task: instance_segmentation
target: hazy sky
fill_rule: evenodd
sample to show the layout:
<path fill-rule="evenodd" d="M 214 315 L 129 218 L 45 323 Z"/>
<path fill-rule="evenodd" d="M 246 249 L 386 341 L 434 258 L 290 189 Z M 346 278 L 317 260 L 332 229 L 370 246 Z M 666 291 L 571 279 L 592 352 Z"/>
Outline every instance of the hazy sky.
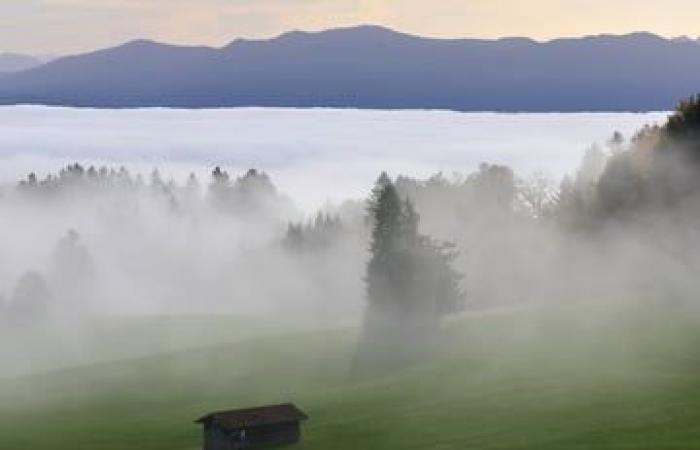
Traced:
<path fill-rule="evenodd" d="M 648 31 L 667 36 L 689 35 L 695 37 L 699 34 L 700 3 L 696 0 L 369 0 L 0 0 L 0 50 L 39 54 L 66 54 L 109 46 L 136 38 L 150 38 L 162 41 L 220 46 L 237 37 L 268 37 L 294 29 L 311 30 L 368 23 L 384 25 L 406 32 L 439 37 L 496 37 L 520 35 L 540 39 L 602 33 L 622 33 L 636 31 Z"/>

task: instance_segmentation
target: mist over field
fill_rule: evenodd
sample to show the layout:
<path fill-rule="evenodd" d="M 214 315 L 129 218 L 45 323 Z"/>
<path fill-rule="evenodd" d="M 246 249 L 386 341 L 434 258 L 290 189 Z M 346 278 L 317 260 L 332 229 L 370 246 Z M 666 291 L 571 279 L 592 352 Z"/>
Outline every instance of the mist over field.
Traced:
<path fill-rule="evenodd" d="M 68 330 L 81 318 L 118 314 L 229 314 L 292 318 L 315 324 L 358 323 L 365 309 L 364 273 L 369 239 L 365 201 L 380 170 L 405 178 L 397 186 L 417 204 L 424 233 L 456 244 L 461 254 L 457 262 L 468 278 L 469 305 L 480 308 L 516 305 L 557 297 L 566 283 L 548 284 L 550 263 L 555 265 L 564 241 L 556 233 L 531 224 L 527 213 L 510 214 L 512 199 L 499 204 L 470 192 L 469 174 L 479 173 L 482 162 L 510 167 L 523 181 L 534 173 L 539 195 L 550 196 L 564 173 L 575 173 L 586 148 L 596 143 L 603 145 L 614 130 L 630 134 L 644 124 L 661 122 L 668 114 L 469 114 L 434 111 L 387 112 L 346 110 L 237 109 L 228 110 L 99 110 L 29 107 L 0 108 L 1 243 L 0 292 L 8 305 L 25 295 L 31 298 L 46 289 L 44 304 L 24 307 L 29 317 L 44 307 Z M 33 362 L 24 346 L 9 346 L 21 363 L 5 365 L 4 371 L 29 370 Z M 41 287 L 36 293 L 22 294 L 22 280 L 38 273 Z M 512 197 L 509 171 L 501 181 L 497 169 L 494 188 Z M 31 173 L 35 174 L 37 193 L 16 186 Z M 584 252 L 580 263 L 598 271 L 594 256 Z M 303 247 L 316 240 L 311 249 L 290 249 L 291 238 L 301 239 Z M 297 237 L 289 226 L 297 223 L 309 228 Z M 78 334 L 67 345 L 80 347 L 85 339 Z M 220 181 L 211 177 L 215 165 L 223 169 Z M 581 283 L 588 290 L 607 277 L 597 275 L 595 283 Z M 249 167 L 263 171 L 246 176 Z M 338 230 L 328 225 L 338 221 Z"/>
<path fill-rule="evenodd" d="M 340 110 L 241 109 L 188 111 L 159 109 L 117 111 L 30 107 L 1 108 L 2 189 L 0 290 L 7 302 L 22 294 L 22 279 L 38 273 L 46 291 L 48 315 L 69 319 L 117 314 L 232 314 L 297 317 L 313 323 L 357 323 L 365 308 L 363 277 L 369 240 L 365 199 L 380 170 L 405 178 L 397 182 L 402 194 L 414 200 L 421 215 L 421 229 L 429 235 L 456 244 L 461 254 L 457 263 L 468 278 L 469 305 L 479 308 L 518 305 L 555 298 L 568 289 L 560 276 L 553 277 L 548 266 L 557 264 L 566 241 L 554 231 L 534 225 L 527 217 L 533 212 L 509 213 L 514 208 L 527 208 L 522 199 L 513 204 L 514 175 L 524 180 L 532 176 L 531 193 L 546 203 L 564 174 L 575 173 L 586 148 L 597 143 L 603 146 L 613 131 L 631 134 L 644 124 L 661 122 L 668 114 L 469 114 L 434 111 L 391 112 Z M 578 264 L 596 272 L 592 282 L 579 281 L 580 289 L 593 291 L 608 278 L 595 262 L 596 255 L 583 246 Z M 469 176 L 481 172 L 484 178 L 495 176 L 491 189 L 502 190 L 506 200 L 471 192 Z M 32 172 L 44 191 L 31 194 L 15 187 Z M 312 250 L 290 249 L 288 240 L 292 238 L 320 240 Z M 306 237 L 290 234 L 290 223 L 309 227 Z M 219 165 L 226 175 L 217 184 L 210 173 Z M 494 165 L 495 175 L 479 166 L 486 162 Z M 339 221 L 339 230 L 328 228 L 326 220 Z M 614 243 L 638 250 L 635 242 Z M 247 177 L 249 167 L 264 170 Z M 500 176 L 498 166 L 513 169 Z M 19 365 L 7 365 L 5 370 L 15 371 Z M 314 217 L 322 210 L 325 220 Z M 28 354 L 20 345 L 18 355 Z"/>
<path fill-rule="evenodd" d="M 692 98 L 672 113 L 628 114 L 466 114 L 453 112 L 253 109 L 219 110 L 103 110 L 20 107 L 0 109 L 0 419 L 0 441 L 13 447 L 80 448 L 191 449 L 200 438 L 189 426 L 193 417 L 215 409 L 294 400 L 311 405 L 310 448 L 328 448 L 338 434 L 370 427 L 375 432 L 342 441 L 341 449 L 388 438 L 385 448 L 405 448 L 396 430 L 429 448 L 439 436 L 418 435 L 411 422 L 440 424 L 450 444 L 498 442 L 511 449 L 526 429 L 533 443 L 543 442 L 539 425 L 559 421 L 559 440 L 572 442 L 583 427 L 593 433 L 608 416 L 621 416 L 634 428 L 648 425 L 647 415 L 626 415 L 628 403 L 641 402 L 653 417 L 695 376 L 696 358 L 687 351 L 697 342 L 700 316 L 697 300 L 700 244 L 697 134 L 700 99 Z M 15 425 L 53 414 L 65 405 L 71 408 L 47 434 L 25 435 Z M 589 400 L 603 404 L 582 423 L 560 412 L 581 411 Z M 488 436 L 462 424 L 464 416 L 494 429 Z M 107 445 L 96 431 L 107 422 L 115 439 Z M 667 403 L 647 403 L 650 391 Z M 133 423 L 145 415 L 157 415 L 159 420 Z M 139 430 L 124 438 L 125 426 Z M 156 428 L 159 438 L 145 442 Z"/>
<path fill-rule="evenodd" d="M 632 2 L 307 0 L 264 1 L 0 0 L 0 450 L 235 450 L 240 449 L 345 450 L 700 450 L 700 44 L 697 1 Z"/>

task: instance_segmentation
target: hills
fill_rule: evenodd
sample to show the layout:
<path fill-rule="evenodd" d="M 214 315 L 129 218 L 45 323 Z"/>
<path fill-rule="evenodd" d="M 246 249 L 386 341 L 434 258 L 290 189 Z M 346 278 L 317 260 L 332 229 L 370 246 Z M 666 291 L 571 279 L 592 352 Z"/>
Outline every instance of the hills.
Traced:
<path fill-rule="evenodd" d="M 629 111 L 670 109 L 678 100 L 700 90 L 700 42 L 688 39 L 667 39 L 644 32 L 619 36 L 605 35 L 538 42 L 521 37 L 495 40 L 422 38 L 374 26 L 365 26 L 312 33 L 294 31 L 269 40 L 236 40 L 222 48 L 176 46 L 141 40 L 86 54 L 61 58 L 38 67 L 7 76 L 0 79 L 0 104 L 34 103 L 38 104 L 95 107 L 146 107 L 155 106 L 192 108 L 250 106 L 303 107 L 337 107 L 389 109 L 433 109 L 515 111 Z"/>
<path fill-rule="evenodd" d="M 41 59 L 31 56 L 13 53 L 0 53 L 0 74 L 24 71 L 39 66 L 44 63 Z"/>

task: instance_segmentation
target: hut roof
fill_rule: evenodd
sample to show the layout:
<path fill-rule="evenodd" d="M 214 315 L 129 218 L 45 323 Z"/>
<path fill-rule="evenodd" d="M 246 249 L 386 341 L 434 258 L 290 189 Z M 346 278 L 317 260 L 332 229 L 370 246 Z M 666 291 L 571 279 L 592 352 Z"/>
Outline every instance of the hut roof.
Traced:
<path fill-rule="evenodd" d="M 291 403 L 251 408 L 232 410 L 214 412 L 206 415 L 196 420 L 196 423 L 200 423 L 206 425 L 214 424 L 227 429 L 232 429 L 252 426 L 267 425 L 282 423 L 294 422 L 307 419 L 308 416 Z"/>

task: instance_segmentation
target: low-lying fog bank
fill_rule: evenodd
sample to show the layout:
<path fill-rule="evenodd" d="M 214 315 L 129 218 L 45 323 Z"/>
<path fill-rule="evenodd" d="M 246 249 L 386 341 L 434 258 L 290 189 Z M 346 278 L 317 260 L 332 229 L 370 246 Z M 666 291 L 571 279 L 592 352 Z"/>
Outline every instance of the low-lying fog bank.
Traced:
<path fill-rule="evenodd" d="M 16 108 L 0 142 L 2 149 L 30 146 L 26 155 L 3 150 L 2 158 L 13 161 L 0 192 L 0 299 L 3 333 L 0 354 L 22 360 L 29 371 L 32 358 L 61 353 L 44 343 L 85 350 L 80 357 L 105 350 L 81 343 L 106 316 L 231 315 L 265 330 L 359 324 L 366 318 L 369 247 L 380 231 L 373 228 L 382 211 L 367 212 L 372 183 L 382 170 L 392 171 L 380 183 L 392 185 L 401 201 L 409 200 L 417 215 L 410 219 L 418 228 L 412 239 L 430 238 L 431 245 L 454 244 L 455 257 L 452 261 L 468 311 L 608 299 L 612 301 L 651 297 L 667 304 L 693 303 L 698 286 L 698 187 L 686 173 L 675 177 L 696 144 L 675 137 L 674 118 L 662 128 L 650 127 L 635 133 L 641 122 L 662 120 L 667 114 L 514 115 L 401 112 L 254 110 L 216 111 L 105 111 Z M 11 180 L 10 172 L 30 160 L 43 163 L 23 166 L 24 173 Z M 40 165 L 68 159 L 79 161 L 63 167 Z M 40 137 L 23 138 L 17 130 L 37 132 Z M 569 175 L 562 180 L 534 169 Z M 193 341 L 210 342 L 204 329 Z M 150 150 L 154 160 L 143 161 Z"/>
<path fill-rule="evenodd" d="M 301 209 L 310 214 L 328 200 L 338 203 L 348 198 L 363 198 L 380 170 L 425 178 L 439 171 L 446 174 L 472 172 L 483 162 L 507 165 L 523 176 L 540 169 L 556 179 L 575 167 L 584 149 L 594 142 L 603 142 L 616 129 L 628 137 L 646 123 L 662 123 L 669 113 L 607 113 L 539 114 L 463 113 L 444 111 L 371 111 L 366 110 L 253 108 L 198 110 L 161 109 L 103 110 L 22 106 L 0 108 L 0 182 L 12 183 L 32 170 L 42 176 L 74 161 L 87 165 L 125 166 L 132 172 L 148 173 L 157 166 L 165 177 L 183 181 L 191 171 L 204 179 L 217 164 L 235 173 L 241 173 L 254 166 L 270 173 L 279 189 L 289 195 Z"/>

